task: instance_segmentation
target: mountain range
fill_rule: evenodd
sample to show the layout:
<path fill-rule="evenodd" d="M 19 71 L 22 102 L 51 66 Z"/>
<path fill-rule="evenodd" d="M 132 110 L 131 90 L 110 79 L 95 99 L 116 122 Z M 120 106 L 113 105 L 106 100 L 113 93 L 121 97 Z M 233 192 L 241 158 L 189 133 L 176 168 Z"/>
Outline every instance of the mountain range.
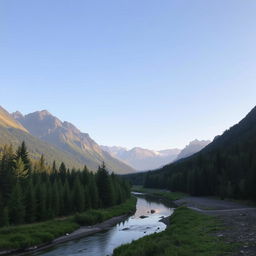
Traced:
<path fill-rule="evenodd" d="M 85 165 L 94 172 L 103 161 L 109 170 L 121 174 L 137 171 L 153 170 L 180 159 L 191 155 L 199 151 L 209 143 L 209 141 L 204 141 L 194 140 L 182 150 L 178 149 L 169 149 L 157 151 L 136 147 L 129 150 L 123 147 L 117 147 L 99 146 L 87 133 L 83 133 L 71 123 L 66 121 L 62 122 L 61 120 L 50 113 L 46 110 L 38 111 L 25 115 L 18 111 L 11 114 L 0 106 L 0 145 L 12 143 L 16 147 L 24 140 L 27 145 L 31 155 L 34 159 L 38 159 L 42 153 L 50 164 L 54 159 L 58 164 L 64 161 L 70 167 L 75 167 L 80 168 Z"/>
<path fill-rule="evenodd" d="M 194 140 L 187 145 L 184 149 L 169 149 L 157 151 L 136 147 L 129 150 L 126 148 L 118 146 L 108 147 L 110 146 L 100 146 L 103 150 L 108 152 L 114 157 L 126 163 L 134 168 L 135 170 L 140 171 L 151 170 L 159 168 L 165 165 L 173 162 L 190 156 L 198 152 L 210 143 L 210 141 L 198 140 Z"/>
<path fill-rule="evenodd" d="M 166 164 L 171 162 L 176 158 L 180 151 L 179 149 L 174 149 L 159 151 L 155 151 L 138 147 L 136 147 L 130 150 L 127 149 L 122 147 L 115 147 L 101 146 L 102 149 L 108 152 L 114 157 L 128 164 L 138 171 L 150 170 L 158 168 Z"/>
<path fill-rule="evenodd" d="M 100 146 L 93 140 L 90 137 L 87 133 L 83 133 L 71 123 L 63 122 L 45 110 L 32 113 L 27 115 L 23 115 L 18 111 L 12 114 L 8 113 L 4 108 L 0 107 L 0 144 L 12 144 L 15 146 L 19 145 L 22 141 L 25 141 L 32 157 L 38 159 L 42 153 L 50 164 L 54 159 L 58 163 L 64 161 L 70 168 L 75 167 L 81 167 L 85 164 L 91 170 L 95 171 L 98 167 L 104 161 L 108 169 L 117 173 L 130 173 L 135 171 L 131 167 L 115 158 L 112 157 L 109 153 L 102 150 Z"/>

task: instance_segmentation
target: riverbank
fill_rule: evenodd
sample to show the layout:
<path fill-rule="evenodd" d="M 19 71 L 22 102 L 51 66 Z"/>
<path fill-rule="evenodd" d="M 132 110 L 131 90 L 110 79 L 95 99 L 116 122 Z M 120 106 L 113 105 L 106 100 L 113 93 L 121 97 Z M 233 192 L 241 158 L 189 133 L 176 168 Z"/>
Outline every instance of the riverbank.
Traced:
<path fill-rule="evenodd" d="M 234 247 L 232 244 L 224 241 L 219 237 L 213 235 L 215 232 L 223 229 L 223 227 L 219 221 L 215 218 L 195 211 L 186 207 L 179 207 L 170 218 L 170 226 L 163 232 L 144 237 L 127 245 L 123 245 L 115 250 L 113 256 L 153 256 L 157 255 L 160 256 L 164 255 L 175 256 L 189 256 L 193 255 L 202 256 L 212 256 L 223 255 L 232 251 Z"/>
<path fill-rule="evenodd" d="M 90 210 L 80 214 L 62 219 L 58 219 L 39 223 L 12 227 L 7 227 L 0 229 L 0 255 L 6 255 L 10 254 L 21 255 L 25 252 L 41 250 L 55 245 L 64 242 L 101 231 L 106 229 L 125 219 L 130 214 L 136 210 L 136 198 L 133 197 L 122 204 L 105 209 Z M 83 226 L 85 225 L 94 225 L 92 226 Z"/>
<path fill-rule="evenodd" d="M 205 214 L 210 215 L 215 217 L 222 222 L 225 228 L 215 233 L 216 236 L 221 237 L 226 241 L 230 243 L 234 243 L 239 245 L 236 251 L 231 256 L 255 256 L 256 248 L 256 209 L 251 202 L 248 206 L 247 202 L 238 202 L 227 200 L 220 200 L 215 198 L 201 197 L 188 197 L 174 202 L 178 205 L 185 205 L 190 208 Z"/>

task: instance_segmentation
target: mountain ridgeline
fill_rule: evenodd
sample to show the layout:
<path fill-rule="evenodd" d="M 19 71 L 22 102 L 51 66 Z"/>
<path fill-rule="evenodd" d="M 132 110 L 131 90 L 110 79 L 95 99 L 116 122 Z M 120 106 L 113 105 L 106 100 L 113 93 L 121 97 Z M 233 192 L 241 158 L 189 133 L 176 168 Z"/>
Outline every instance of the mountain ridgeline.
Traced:
<path fill-rule="evenodd" d="M 132 167 L 137 171 L 143 171 L 154 170 L 162 167 L 168 164 L 189 156 L 193 155 L 201 150 L 211 142 L 207 140 L 197 140 L 197 139 L 190 142 L 185 148 L 181 150 L 176 148 L 156 151 L 138 147 L 133 148 L 129 150 L 123 147 L 113 146 L 114 147 L 105 146 L 101 146 L 102 150 L 109 152 L 113 157 L 118 159 L 123 162 L 126 163 Z"/>
<path fill-rule="evenodd" d="M 170 149 L 157 151 L 136 147 L 130 150 L 125 149 L 127 148 L 119 147 L 115 147 L 101 146 L 101 148 L 105 151 L 109 152 L 112 156 L 126 163 L 134 168 L 135 170 L 140 171 L 151 170 L 162 167 L 163 166 L 174 161 L 177 157 L 181 150 L 177 149 Z"/>
<path fill-rule="evenodd" d="M 176 161 L 181 159 L 186 158 L 200 151 L 208 145 L 211 141 L 207 140 L 201 140 L 201 141 L 196 139 L 196 140 L 191 141 L 178 155 L 176 159 L 175 159 Z"/>
<path fill-rule="evenodd" d="M 216 137 L 212 143 L 211 143 L 198 153 L 190 157 L 178 161 L 172 164 L 166 166 L 156 171 L 149 172 L 145 175 L 135 176 L 131 178 L 136 181 L 144 179 L 144 186 L 154 188 L 166 188 L 175 191 L 180 191 L 192 194 L 198 196 L 213 195 L 217 195 L 223 198 L 227 197 L 241 199 L 251 199 L 256 201 L 256 111 L 256 106 L 245 118 L 236 125 L 223 133 L 223 135 Z"/>
<path fill-rule="evenodd" d="M 126 164 L 112 157 L 109 153 L 104 151 L 100 147 L 95 141 L 91 139 L 89 135 L 80 131 L 71 123 L 61 121 L 56 117 L 52 115 L 47 111 L 38 111 L 24 116 L 19 112 L 17 112 L 10 114 L 0 106 L 0 145 L 11 144 L 16 147 L 23 141 L 25 141 L 31 156 L 34 159 L 39 159 L 42 153 L 49 164 L 51 164 L 54 160 L 59 164 L 65 160 L 65 162 L 69 168 L 80 168 L 86 165 L 91 170 L 96 171 L 98 167 L 104 161 L 109 170 L 119 174 L 135 172 L 132 168 Z"/>

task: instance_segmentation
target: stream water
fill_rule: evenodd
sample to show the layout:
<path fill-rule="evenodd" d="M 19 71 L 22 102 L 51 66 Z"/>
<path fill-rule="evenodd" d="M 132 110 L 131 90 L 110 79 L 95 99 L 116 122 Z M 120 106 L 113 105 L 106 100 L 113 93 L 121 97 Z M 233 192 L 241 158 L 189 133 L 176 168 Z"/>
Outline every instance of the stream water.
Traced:
<path fill-rule="evenodd" d="M 125 221 L 118 224 L 106 231 L 98 233 L 75 240 L 64 243 L 51 248 L 46 251 L 39 252 L 32 255 L 49 256 L 104 256 L 111 255 L 114 249 L 119 246 L 153 233 L 165 230 L 166 226 L 164 223 L 160 222 L 161 218 L 169 216 L 173 213 L 173 208 L 159 199 L 150 197 L 140 194 L 135 195 L 138 197 L 135 214 L 129 217 Z M 144 218 L 140 217 L 144 216 Z"/>

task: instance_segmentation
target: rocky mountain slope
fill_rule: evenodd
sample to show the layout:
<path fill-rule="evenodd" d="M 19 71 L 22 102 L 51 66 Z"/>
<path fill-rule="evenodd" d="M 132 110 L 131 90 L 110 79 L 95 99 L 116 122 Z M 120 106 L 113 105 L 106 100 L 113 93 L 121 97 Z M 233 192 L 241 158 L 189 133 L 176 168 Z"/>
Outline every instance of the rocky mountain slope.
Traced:
<path fill-rule="evenodd" d="M 188 157 L 200 151 L 209 144 L 210 144 L 211 141 L 207 140 L 201 140 L 201 141 L 196 139 L 196 140 L 191 141 L 178 155 L 176 160 L 177 160 Z"/>
<path fill-rule="evenodd" d="M 109 153 L 102 150 L 98 144 L 93 140 L 90 137 L 87 133 L 83 133 L 71 123 L 65 121 L 63 122 L 44 109 L 43 111 L 38 111 L 23 116 L 20 112 L 16 112 L 12 114 L 12 117 L 22 125 L 32 135 L 40 140 L 48 143 L 57 148 L 61 151 L 71 156 L 80 163 L 86 164 L 88 168 L 92 170 L 96 170 L 100 164 L 104 161 L 108 169 L 117 173 L 129 173 L 134 171 L 131 167 L 124 163 L 112 157 Z"/>

